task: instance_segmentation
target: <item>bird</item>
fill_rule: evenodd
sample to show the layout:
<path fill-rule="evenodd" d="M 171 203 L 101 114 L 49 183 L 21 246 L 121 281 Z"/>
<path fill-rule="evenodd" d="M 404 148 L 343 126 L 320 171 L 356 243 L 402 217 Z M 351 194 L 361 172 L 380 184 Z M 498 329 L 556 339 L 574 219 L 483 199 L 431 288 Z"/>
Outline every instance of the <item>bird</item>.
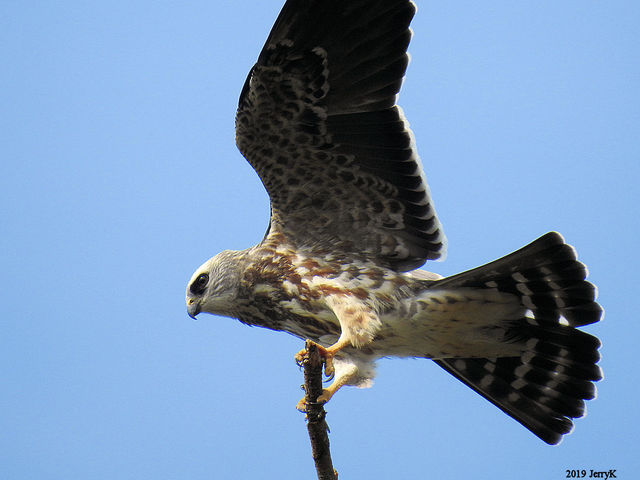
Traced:
<path fill-rule="evenodd" d="M 198 268 L 187 284 L 186 295 L 187 312 L 194 319 L 200 312 L 237 319 L 244 324 L 282 331 L 317 344 L 325 361 L 325 372 L 332 380 L 317 401 L 326 403 L 343 386 L 371 386 L 377 361 L 384 357 L 412 357 L 430 359 L 547 443 L 556 444 L 573 429 L 573 419 L 585 416 L 585 401 L 596 397 L 595 382 L 601 379 L 599 339 L 577 328 L 598 322 L 603 314 L 594 285 L 586 281 L 587 269 L 560 234 L 552 231 L 514 252 L 482 266 L 446 278 L 420 268 L 428 261 L 444 259 L 447 243 L 428 188 L 413 136 L 397 98 L 409 61 L 410 24 L 417 7 L 409 0 L 287 0 L 242 88 L 236 115 L 236 146 L 261 178 L 270 198 L 270 223 L 262 242 L 248 249 L 221 251 Z"/>

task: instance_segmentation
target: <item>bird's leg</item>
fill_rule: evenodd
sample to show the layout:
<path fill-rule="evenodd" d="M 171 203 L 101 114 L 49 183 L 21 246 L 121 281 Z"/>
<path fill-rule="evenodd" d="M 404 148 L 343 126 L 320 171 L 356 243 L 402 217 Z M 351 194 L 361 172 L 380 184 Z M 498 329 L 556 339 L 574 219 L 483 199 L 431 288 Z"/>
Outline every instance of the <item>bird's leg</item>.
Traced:
<path fill-rule="evenodd" d="M 338 352 L 344 348 L 350 346 L 360 347 L 372 341 L 376 333 L 381 328 L 381 323 L 377 315 L 370 307 L 351 297 L 346 297 L 331 295 L 326 300 L 327 304 L 332 310 L 340 324 L 341 332 L 340 336 L 336 343 L 328 347 L 324 347 L 314 342 L 325 363 L 325 374 L 330 377 L 334 374 L 333 359 Z M 302 350 L 294 356 L 299 365 L 306 355 L 306 351 Z"/>
<path fill-rule="evenodd" d="M 326 389 L 325 387 L 321 393 L 314 402 L 326 404 L 341 387 L 350 383 L 356 376 L 358 371 L 356 365 L 351 365 L 346 371 L 342 371 Z M 296 408 L 302 412 L 306 412 L 306 397 L 304 397 L 297 403 Z"/>
<path fill-rule="evenodd" d="M 350 340 L 342 335 L 336 343 L 328 347 L 324 347 L 314 342 L 312 342 L 317 348 L 320 355 L 324 361 L 324 372 L 327 377 L 330 377 L 334 375 L 335 371 L 333 364 L 333 359 L 338 352 L 351 344 Z M 298 365 L 302 365 L 302 362 L 307 354 L 306 349 L 302 349 L 294 357 Z"/>

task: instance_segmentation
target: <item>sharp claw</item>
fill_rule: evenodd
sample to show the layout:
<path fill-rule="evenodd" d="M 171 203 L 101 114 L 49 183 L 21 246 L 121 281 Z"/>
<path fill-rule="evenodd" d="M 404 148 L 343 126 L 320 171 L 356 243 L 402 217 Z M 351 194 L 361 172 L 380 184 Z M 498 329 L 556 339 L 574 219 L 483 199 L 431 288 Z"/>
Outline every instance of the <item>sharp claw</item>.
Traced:
<path fill-rule="evenodd" d="M 317 398 L 314 403 L 319 403 L 324 404 L 328 402 L 332 397 L 334 392 L 329 389 L 323 389 L 322 393 Z M 303 413 L 307 413 L 306 407 L 307 405 L 306 401 L 306 397 L 302 397 L 295 406 L 297 410 Z"/>
<path fill-rule="evenodd" d="M 335 369 L 333 363 L 333 357 L 331 354 L 330 356 L 326 356 L 325 359 L 324 372 L 327 377 L 331 378 L 333 377 L 335 373 Z"/>
<path fill-rule="evenodd" d="M 335 354 L 329 351 L 324 347 L 316 343 L 319 353 L 322 358 L 324 362 L 324 374 L 329 378 L 333 378 L 335 371 L 333 364 L 333 358 Z M 294 359 L 299 367 L 303 367 L 303 362 L 307 355 L 306 349 L 303 349 L 295 354 Z"/>
<path fill-rule="evenodd" d="M 303 365 L 304 358 L 306 357 L 307 353 L 308 352 L 304 349 L 301 350 L 295 354 L 294 359 L 299 367 L 302 367 Z"/>
<path fill-rule="evenodd" d="M 306 413 L 306 402 L 305 397 L 302 397 L 296 405 L 296 409 L 301 412 L 304 413 Z"/>
<path fill-rule="evenodd" d="M 332 393 L 328 390 L 323 388 L 323 392 L 316 400 L 317 403 L 322 403 L 324 404 L 328 402 L 332 396 Z"/>

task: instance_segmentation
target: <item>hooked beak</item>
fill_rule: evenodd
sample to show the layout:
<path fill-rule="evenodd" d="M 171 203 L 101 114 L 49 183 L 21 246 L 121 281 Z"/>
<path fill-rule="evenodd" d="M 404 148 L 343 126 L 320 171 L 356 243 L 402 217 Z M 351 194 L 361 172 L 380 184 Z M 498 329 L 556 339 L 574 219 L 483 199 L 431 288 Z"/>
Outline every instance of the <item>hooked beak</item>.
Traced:
<path fill-rule="evenodd" d="M 196 317 L 201 311 L 201 307 L 199 303 L 195 299 L 191 298 L 187 300 L 187 308 L 188 314 L 192 319 L 196 319 Z"/>

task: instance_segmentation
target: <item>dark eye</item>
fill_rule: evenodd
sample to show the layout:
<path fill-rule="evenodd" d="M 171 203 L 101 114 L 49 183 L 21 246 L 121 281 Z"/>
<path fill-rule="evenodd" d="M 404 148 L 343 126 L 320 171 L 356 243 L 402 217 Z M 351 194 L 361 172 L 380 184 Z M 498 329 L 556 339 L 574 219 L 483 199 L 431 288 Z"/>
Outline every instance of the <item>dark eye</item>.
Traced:
<path fill-rule="evenodd" d="M 197 277 L 191 285 L 190 288 L 191 293 L 198 295 L 202 294 L 205 290 L 209 279 L 209 274 L 203 273 Z"/>

